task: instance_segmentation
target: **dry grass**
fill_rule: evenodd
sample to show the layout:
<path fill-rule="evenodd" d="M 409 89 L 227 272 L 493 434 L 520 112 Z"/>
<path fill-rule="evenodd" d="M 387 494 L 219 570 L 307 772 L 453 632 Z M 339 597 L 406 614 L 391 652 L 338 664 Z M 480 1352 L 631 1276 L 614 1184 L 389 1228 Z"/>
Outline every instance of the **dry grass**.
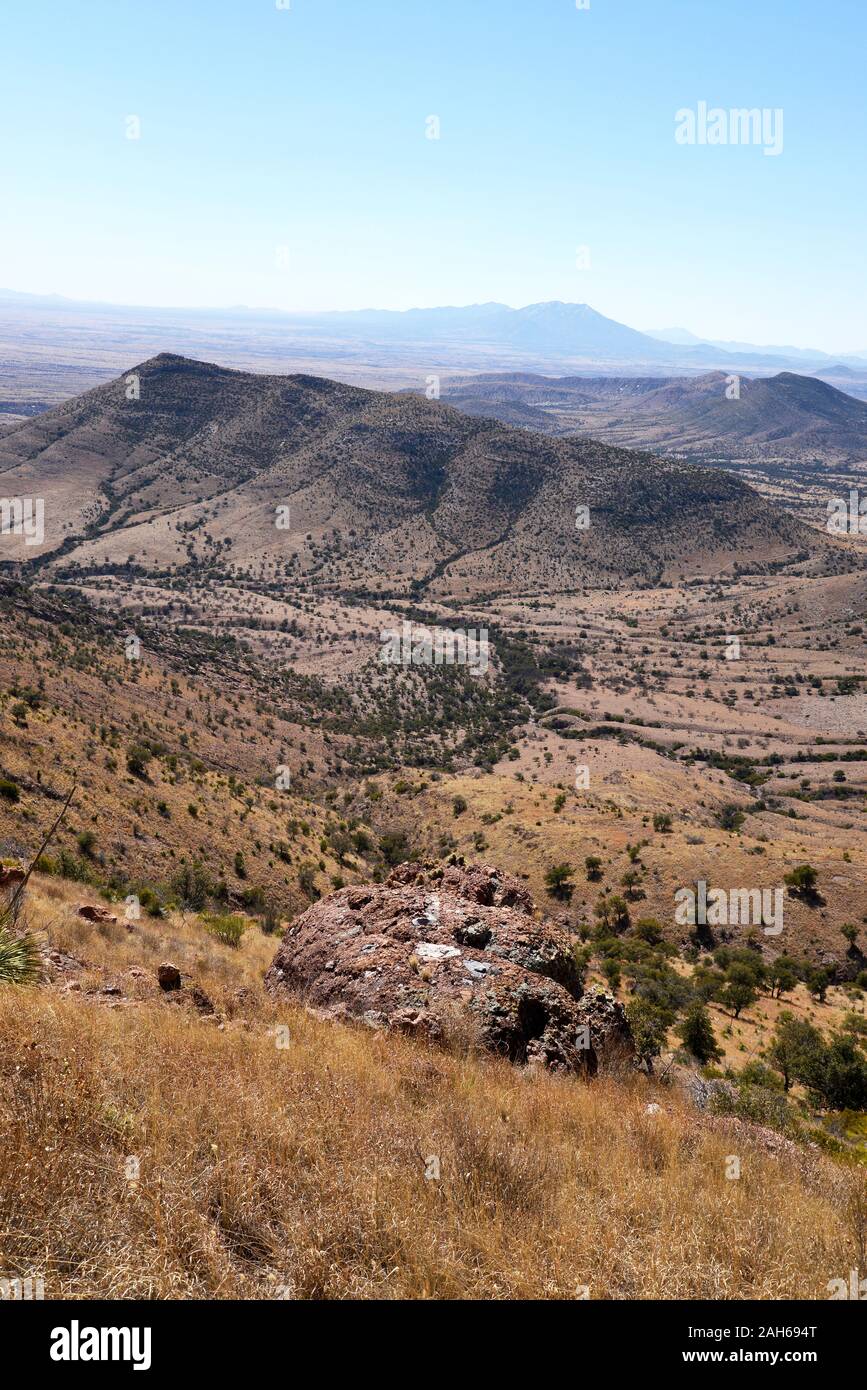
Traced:
<path fill-rule="evenodd" d="M 857 1259 L 850 1173 L 820 1155 L 766 1154 L 745 1129 L 705 1123 L 676 1096 L 638 1077 L 629 1083 L 534 1076 L 493 1060 L 430 1052 L 413 1042 L 322 1022 L 299 1008 L 273 1007 L 257 989 L 241 1016 L 207 1021 L 158 997 L 113 1000 L 44 988 L 0 990 L 0 1269 L 6 1274 L 44 1273 L 47 1297 L 318 1298 L 569 1298 L 586 1284 L 592 1298 L 823 1298 L 828 1279 L 844 1275 Z M 251 983 L 275 943 L 251 934 L 237 953 L 213 941 L 193 919 L 143 928 L 173 938 L 175 956 L 185 950 L 215 993 Z M 153 960 L 147 934 L 91 930 L 74 943 L 94 978 Z M 53 912 L 53 942 L 75 931 L 61 893 L 37 884 L 33 908 L 42 927 Z M 741 1157 L 742 1178 L 726 1180 L 726 1157 L 735 1151 Z M 425 1162 L 438 1157 L 441 1180 L 425 1180 Z"/>

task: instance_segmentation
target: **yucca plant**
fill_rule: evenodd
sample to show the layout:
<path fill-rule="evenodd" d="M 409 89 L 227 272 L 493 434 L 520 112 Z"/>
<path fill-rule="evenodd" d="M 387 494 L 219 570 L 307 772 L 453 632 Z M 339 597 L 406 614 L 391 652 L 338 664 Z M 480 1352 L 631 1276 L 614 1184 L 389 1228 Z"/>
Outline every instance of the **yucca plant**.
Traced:
<path fill-rule="evenodd" d="M 0 984 L 35 984 L 42 978 L 42 958 L 36 938 L 29 931 L 17 935 L 0 924 Z"/>

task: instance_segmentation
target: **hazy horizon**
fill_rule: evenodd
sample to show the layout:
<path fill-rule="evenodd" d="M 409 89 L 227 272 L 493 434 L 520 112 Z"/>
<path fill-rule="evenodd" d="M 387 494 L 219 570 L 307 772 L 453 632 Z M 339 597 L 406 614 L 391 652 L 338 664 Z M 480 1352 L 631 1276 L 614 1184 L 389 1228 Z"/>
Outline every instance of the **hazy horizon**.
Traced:
<path fill-rule="evenodd" d="M 559 305 L 570 308 L 586 308 L 616 323 L 620 322 L 587 302 L 555 300 L 512 305 L 503 300 L 475 301 L 463 304 L 448 303 L 427 305 L 415 304 L 399 310 L 372 304 L 356 308 L 308 309 L 283 308 L 272 305 L 230 304 L 149 304 L 104 300 L 80 300 L 53 290 L 24 290 L 0 285 L 0 302 L 5 294 L 26 298 L 59 300 L 72 305 L 78 304 L 114 310 L 153 311 L 177 314 L 257 314 L 309 318 L 332 314 L 336 316 L 362 315 L 368 313 L 396 315 L 440 310 L 452 312 L 490 307 L 504 308 L 516 312 L 545 305 Z M 830 352 L 806 341 L 797 343 L 751 343 L 750 347 L 771 352 L 786 348 L 799 352 Z M 694 336 L 697 344 L 722 345 L 723 341 L 695 331 L 693 325 L 669 325 L 669 332 L 676 334 L 686 331 Z M 859 350 L 831 348 L 830 355 L 867 358 L 867 348 Z M 645 328 L 629 322 L 626 326 L 646 335 L 658 337 L 664 330 L 654 327 Z M 678 347 L 677 338 L 663 339 Z M 730 343 L 744 343 L 744 338 L 730 340 Z"/>
<path fill-rule="evenodd" d="M 434 12 L 380 0 L 358 7 L 345 0 L 272 0 L 252 8 L 230 0 L 193 0 L 180 11 L 160 0 L 144 11 L 127 0 L 95 0 L 82 11 L 51 0 L 35 11 L 19 7 L 6 17 L 7 67 L 0 108 L 16 141 L 7 141 L 0 255 L 10 289 L 123 305 L 206 308 L 243 305 L 298 313 L 427 307 L 498 301 L 514 307 L 546 301 L 585 302 L 619 323 L 682 325 L 702 338 L 809 347 L 836 354 L 864 352 L 865 270 L 861 242 L 867 204 L 863 181 L 854 177 L 867 135 L 860 69 L 867 14 L 854 0 L 730 3 L 722 13 L 679 0 L 651 12 L 637 0 L 592 0 L 587 10 L 565 0 L 530 11 L 516 0 L 443 1 Z M 757 114 L 751 134 L 707 132 L 716 117 Z"/>

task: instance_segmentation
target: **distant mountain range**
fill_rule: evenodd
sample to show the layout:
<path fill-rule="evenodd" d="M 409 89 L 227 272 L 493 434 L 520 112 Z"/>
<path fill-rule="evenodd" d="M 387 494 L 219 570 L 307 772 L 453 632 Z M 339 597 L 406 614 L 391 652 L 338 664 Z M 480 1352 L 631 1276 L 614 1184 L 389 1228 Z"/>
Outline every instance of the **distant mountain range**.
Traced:
<path fill-rule="evenodd" d="M 813 455 L 825 461 L 867 461 L 867 404 L 816 378 L 784 371 L 770 378 L 744 378 L 734 385 L 725 373 L 715 372 L 698 377 L 546 377 L 527 373 L 483 374 L 444 381 L 441 398 L 471 414 L 495 418 L 512 425 L 561 435 L 582 434 L 627 447 L 730 456 L 750 451 L 766 457 Z"/>
<path fill-rule="evenodd" d="M 81 359 L 83 329 L 90 363 L 103 348 L 101 365 L 116 365 L 120 348 L 125 362 L 167 346 L 184 355 L 213 356 L 229 365 L 270 367 L 275 360 L 317 360 L 366 364 L 415 370 L 515 370 L 660 372 L 697 374 L 715 369 L 763 374 L 792 368 L 835 377 L 837 373 L 852 372 L 854 392 L 867 394 L 867 351 L 863 358 L 802 349 L 704 341 L 683 328 L 644 333 L 601 314 L 588 305 L 553 301 L 515 308 L 499 303 L 394 311 L 377 309 L 294 314 L 239 306 L 223 309 L 146 308 L 77 302 L 55 295 L 38 296 L 0 290 L 0 349 L 14 364 L 16 348 L 61 350 L 64 363 Z"/>
<path fill-rule="evenodd" d="M 758 345 L 743 341 L 702 338 L 684 328 L 671 328 L 659 330 L 645 330 L 645 335 L 661 342 L 683 346 L 696 346 L 716 348 L 732 354 L 746 353 L 753 354 L 758 353 L 774 357 L 795 359 L 817 363 L 841 364 L 852 363 L 864 367 L 867 363 L 867 350 L 853 354 L 831 354 L 815 348 L 798 348 L 791 345 Z"/>
<path fill-rule="evenodd" d="M 163 353 L 104 385 L 24 422 L 0 438 L 0 492 L 45 499 L 45 543 L 28 547 L 21 536 L 0 537 L 0 561 L 47 563 L 51 572 L 138 571 L 222 577 L 247 574 L 285 586 L 301 582 L 364 594 L 471 598 L 482 593 L 569 590 L 580 584 L 605 586 L 800 561 L 830 553 L 831 545 L 727 473 L 609 447 L 594 440 L 558 438 L 517 430 L 414 395 L 367 391 L 313 376 L 246 374 Z"/>

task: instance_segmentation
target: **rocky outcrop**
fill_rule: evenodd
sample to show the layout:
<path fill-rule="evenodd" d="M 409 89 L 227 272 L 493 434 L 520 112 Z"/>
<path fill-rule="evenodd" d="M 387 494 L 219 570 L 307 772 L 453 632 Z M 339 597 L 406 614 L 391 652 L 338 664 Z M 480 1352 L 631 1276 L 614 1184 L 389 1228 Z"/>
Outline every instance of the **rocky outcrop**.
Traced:
<path fill-rule="evenodd" d="M 96 923 L 113 924 L 117 923 L 117 917 L 106 909 L 98 905 L 90 904 L 80 904 L 77 909 L 77 915 L 85 920 Z"/>
<path fill-rule="evenodd" d="M 532 900 L 523 883 L 488 866 L 434 868 L 404 863 L 383 884 L 342 889 L 308 909 L 288 930 L 265 979 L 269 992 L 294 994 L 328 1018 L 359 1019 L 373 1026 L 391 1028 L 443 1042 L 460 1037 L 517 1063 L 592 1074 L 603 1064 L 632 1054 L 631 1040 L 623 1009 L 612 997 L 598 992 L 583 993 L 570 937 L 561 926 L 536 919 Z"/>

